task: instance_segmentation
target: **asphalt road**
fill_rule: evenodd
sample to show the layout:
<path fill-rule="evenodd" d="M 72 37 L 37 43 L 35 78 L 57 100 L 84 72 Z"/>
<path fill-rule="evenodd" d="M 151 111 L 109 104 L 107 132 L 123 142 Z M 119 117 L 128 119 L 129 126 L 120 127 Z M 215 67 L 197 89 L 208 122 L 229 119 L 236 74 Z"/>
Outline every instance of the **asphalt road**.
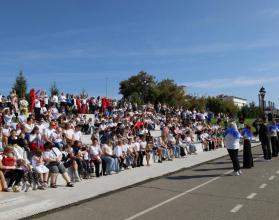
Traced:
<path fill-rule="evenodd" d="M 226 157 L 165 177 L 136 186 L 72 207 L 63 209 L 59 211 L 42 216 L 39 216 L 35 219 L 59 220 L 57 219 L 78 220 L 88 219 L 121 220 L 143 219 L 148 220 L 174 219 L 201 220 L 228 220 L 232 219 L 245 220 L 253 219 L 254 220 L 260 219 L 279 220 L 279 158 L 276 158 L 269 162 L 264 161 L 261 156 L 261 151 L 260 147 L 255 147 L 253 151 L 255 162 L 255 167 L 251 169 L 247 169 L 243 170 L 243 175 L 239 176 L 232 176 L 228 174 L 231 170 L 231 163 L 228 157 Z"/>

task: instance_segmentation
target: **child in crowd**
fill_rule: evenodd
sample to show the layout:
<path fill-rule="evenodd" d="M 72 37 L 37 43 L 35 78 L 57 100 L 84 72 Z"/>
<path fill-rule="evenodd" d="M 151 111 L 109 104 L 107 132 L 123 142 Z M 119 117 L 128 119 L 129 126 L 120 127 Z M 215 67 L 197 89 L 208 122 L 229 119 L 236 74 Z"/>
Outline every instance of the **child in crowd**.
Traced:
<path fill-rule="evenodd" d="M 38 149 L 35 153 L 33 157 L 32 158 L 32 165 L 34 169 L 39 175 L 40 176 L 39 183 L 40 184 L 38 188 L 40 189 L 44 189 L 44 187 L 47 187 L 47 183 L 49 172 L 49 170 L 44 164 L 42 151 Z"/>

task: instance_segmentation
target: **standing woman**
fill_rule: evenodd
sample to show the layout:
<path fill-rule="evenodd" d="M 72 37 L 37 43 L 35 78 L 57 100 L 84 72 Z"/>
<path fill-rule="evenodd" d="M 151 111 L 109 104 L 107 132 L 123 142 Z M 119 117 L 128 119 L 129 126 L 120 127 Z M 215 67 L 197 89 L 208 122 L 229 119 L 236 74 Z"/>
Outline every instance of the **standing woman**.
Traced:
<path fill-rule="evenodd" d="M 253 136 L 253 135 L 251 131 L 251 127 L 248 125 L 246 125 L 242 132 L 242 135 L 244 139 L 243 150 L 243 168 L 251 168 L 255 165 L 253 163 L 253 158 L 251 148 L 251 140 Z"/>
<path fill-rule="evenodd" d="M 242 172 L 240 170 L 239 159 L 238 159 L 239 141 L 241 136 L 239 132 L 235 123 L 236 122 L 232 122 L 229 126 L 225 133 L 225 137 L 224 140 L 225 146 L 227 149 L 233 164 L 234 174 L 235 176 L 239 176 Z"/>
<path fill-rule="evenodd" d="M 274 119 L 269 127 L 269 133 L 270 139 L 272 150 L 272 157 L 277 157 L 278 155 L 278 138 L 277 131 L 278 133 L 278 128 L 276 124 L 276 122 Z"/>

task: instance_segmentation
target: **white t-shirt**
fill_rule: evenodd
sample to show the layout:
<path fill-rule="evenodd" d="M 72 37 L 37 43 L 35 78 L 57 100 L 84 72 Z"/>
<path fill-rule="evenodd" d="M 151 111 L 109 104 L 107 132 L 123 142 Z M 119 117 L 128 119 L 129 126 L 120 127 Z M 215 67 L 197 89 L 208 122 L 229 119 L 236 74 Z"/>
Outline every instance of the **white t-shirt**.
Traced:
<path fill-rule="evenodd" d="M 52 100 L 54 103 L 58 103 L 58 96 L 56 95 L 55 94 L 52 98 Z"/>
<path fill-rule="evenodd" d="M 36 143 L 37 142 L 41 142 L 41 134 L 30 134 L 29 137 L 29 141 L 30 143 L 35 142 Z"/>
<path fill-rule="evenodd" d="M 128 149 L 129 149 L 129 145 L 128 144 L 124 144 L 122 147 L 123 152 L 127 153 Z"/>
<path fill-rule="evenodd" d="M 49 98 L 46 94 L 43 99 L 45 105 L 48 105 L 49 101 Z"/>
<path fill-rule="evenodd" d="M 25 153 L 24 149 L 19 146 L 15 146 L 14 145 L 13 150 L 15 154 L 16 159 L 19 160 L 17 159 L 22 159 L 26 160 L 27 159 Z"/>
<path fill-rule="evenodd" d="M 114 154 L 118 157 L 122 156 L 123 152 L 122 146 L 115 146 L 113 150 Z"/>
<path fill-rule="evenodd" d="M 82 133 L 81 131 L 76 131 L 78 132 L 74 132 L 72 137 L 74 138 L 72 138 L 73 140 L 74 141 L 81 141 Z"/>
<path fill-rule="evenodd" d="M 51 115 L 52 119 L 58 119 L 59 116 L 59 112 L 57 108 L 51 108 Z"/>
<path fill-rule="evenodd" d="M 24 126 L 24 127 L 26 131 L 26 133 L 31 133 L 35 126 L 34 124 L 29 124 L 25 123 Z"/>
<path fill-rule="evenodd" d="M 41 108 L 41 104 L 40 100 L 36 99 L 35 100 L 35 108 Z"/>
<path fill-rule="evenodd" d="M 140 144 L 137 142 L 136 141 L 133 145 L 134 150 L 136 151 L 140 151 Z"/>
<path fill-rule="evenodd" d="M 66 101 L 66 96 L 65 95 L 61 95 L 60 100 L 61 102 L 65 103 Z"/>
<path fill-rule="evenodd" d="M 141 151 L 145 151 L 147 144 L 147 142 L 145 141 L 141 141 L 140 144 L 140 149 Z"/>
<path fill-rule="evenodd" d="M 52 136 L 55 131 L 55 129 L 46 128 L 45 130 L 44 128 L 44 135 L 49 139 L 51 139 Z"/>
<path fill-rule="evenodd" d="M 62 155 L 62 153 L 58 148 L 54 147 L 49 151 L 44 151 L 43 156 L 44 159 L 55 159 Z"/>
<path fill-rule="evenodd" d="M 66 138 L 70 139 L 71 141 L 73 139 L 74 131 L 73 129 L 66 129 L 68 130 L 64 130 L 64 132 L 66 136 Z"/>
<path fill-rule="evenodd" d="M 98 156 L 100 154 L 101 150 L 100 145 L 92 146 L 94 145 L 90 146 L 89 151 L 90 155 L 94 156 Z"/>
<path fill-rule="evenodd" d="M 55 143 L 59 143 L 63 141 L 62 138 L 61 134 L 56 133 L 58 132 L 53 132 L 51 136 L 51 140 Z"/>

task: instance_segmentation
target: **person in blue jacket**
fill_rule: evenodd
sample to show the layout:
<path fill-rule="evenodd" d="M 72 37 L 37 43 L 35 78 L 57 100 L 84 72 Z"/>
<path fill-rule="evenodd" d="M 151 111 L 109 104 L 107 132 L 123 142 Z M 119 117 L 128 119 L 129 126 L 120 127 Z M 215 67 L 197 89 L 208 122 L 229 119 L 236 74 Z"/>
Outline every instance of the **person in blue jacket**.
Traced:
<path fill-rule="evenodd" d="M 243 168 L 244 168 L 248 169 L 253 167 L 254 166 L 252 153 L 251 146 L 251 141 L 253 137 L 252 130 L 251 132 L 251 127 L 248 125 L 246 125 L 242 132 L 243 140 L 244 138 L 243 147 Z"/>

